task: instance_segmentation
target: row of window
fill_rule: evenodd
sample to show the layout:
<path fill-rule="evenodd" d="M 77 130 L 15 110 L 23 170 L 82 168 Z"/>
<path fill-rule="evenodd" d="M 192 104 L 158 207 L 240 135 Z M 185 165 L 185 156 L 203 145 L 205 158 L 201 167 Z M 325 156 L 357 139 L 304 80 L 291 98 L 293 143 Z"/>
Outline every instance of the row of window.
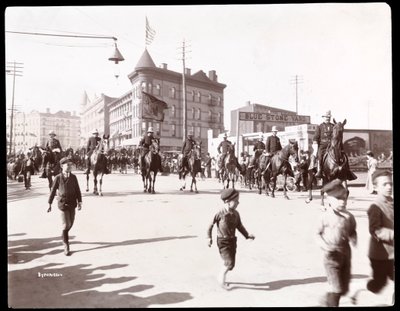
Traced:
<path fill-rule="evenodd" d="M 196 120 L 201 120 L 201 109 L 192 107 L 191 112 L 191 114 L 187 117 L 191 117 L 191 119 Z M 219 112 L 218 111 L 216 119 L 214 118 L 211 110 L 208 110 L 208 116 L 207 121 L 212 122 L 217 122 L 221 123 L 222 121 L 222 114 Z M 176 109 L 175 105 L 172 105 L 170 111 L 170 116 L 175 118 L 176 117 L 177 117 Z"/>
<path fill-rule="evenodd" d="M 195 102 L 201 103 L 203 97 L 207 99 L 207 103 L 211 105 L 222 106 L 222 99 L 220 95 L 215 98 L 212 94 L 205 95 L 207 96 L 202 95 L 200 91 L 196 91 L 192 90 L 193 91 L 187 92 L 187 100 Z M 137 86 L 133 88 L 133 97 L 141 99 L 141 91 L 143 91 L 153 95 L 157 95 L 162 96 L 161 85 L 158 83 L 154 89 L 151 83 L 147 83 L 143 80 L 141 87 Z M 173 99 L 177 99 L 177 89 L 174 87 L 170 87 L 169 90 L 168 96 Z"/>

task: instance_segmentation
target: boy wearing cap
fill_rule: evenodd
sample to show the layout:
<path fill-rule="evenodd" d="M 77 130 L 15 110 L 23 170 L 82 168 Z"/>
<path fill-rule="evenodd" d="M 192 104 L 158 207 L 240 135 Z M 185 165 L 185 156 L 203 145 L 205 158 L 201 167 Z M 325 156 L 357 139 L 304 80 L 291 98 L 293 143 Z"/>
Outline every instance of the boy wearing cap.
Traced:
<path fill-rule="evenodd" d="M 80 210 L 82 206 L 82 197 L 78 181 L 75 175 L 71 173 L 72 162 L 70 158 L 65 157 L 61 159 L 60 163 L 62 170 L 61 174 L 56 175 L 53 184 L 48 201 L 49 205 L 47 212 L 51 212 L 51 206 L 56 194 L 58 195 L 58 207 L 61 211 L 62 227 L 62 237 L 64 249 L 64 254 L 68 256 L 70 255 L 68 231 L 72 228 L 75 217 L 75 209 L 78 205 L 78 210 Z"/>
<path fill-rule="evenodd" d="M 256 239 L 253 235 L 248 233 L 241 221 L 240 216 L 236 209 L 239 204 L 239 192 L 234 189 L 230 188 L 228 189 L 224 189 L 221 194 L 221 198 L 225 204 L 224 208 L 219 211 L 214 217 L 208 228 L 207 234 L 208 240 L 208 246 L 211 247 L 213 241 L 212 238 L 212 230 L 215 223 L 217 227 L 217 244 L 222 259 L 224 263 L 219 279 L 222 287 L 227 289 L 226 276 L 228 271 L 234 269 L 236 256 L 237 240 L 235 233 L 236 229 L 238 229 L 246 239 Z"/>
<path fill-rule="evenodd" d="M 351 249 L 349 243 L 350 241 L 354 247 L 357 243 L 356 223 L 355 218 L 346 208 L 348 192 L 343 186 L 341 180 L 335 180 L 325 185 L 323 190 L 326 192 L 330 208 L 322 214 L 317 230 L 317 241 L 319 245 L 324 252 L 324 266 L 327 274 L 327 278 L 330 289 L 326 294 L 326 297 L 322 303 L 327 307 L 338 307 L 339 303 L 340 297 L 348 292 L 351 274 Z"/>
<path fill-rule="evenodd" d="M 370 206 L 367 212 L 368 216 L 370 238 L 368 256 L 370 260 L 370 264 L 372 269 L 372 278 L 367 283 L 366 289 L 375 294 L 379 293 L 385 287 L 388 279 L 394 281 L 394 209 L 392 193 L 393 189 L 391 172 L 384 170 L 376 170 L 372 176 L 372 180 L 376 190 L 377 196 L 374 201 Z M 352 298 L 352 301 L 355 305 L 357 301 L 357 296 L 362 289 L 359 289 Z"/>

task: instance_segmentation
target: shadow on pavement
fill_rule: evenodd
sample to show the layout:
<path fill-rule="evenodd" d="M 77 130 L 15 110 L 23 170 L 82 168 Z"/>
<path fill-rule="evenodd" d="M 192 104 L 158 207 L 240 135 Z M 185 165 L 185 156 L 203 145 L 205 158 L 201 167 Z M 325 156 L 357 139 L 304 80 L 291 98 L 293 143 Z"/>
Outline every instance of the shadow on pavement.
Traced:
<path fill-rule="evenodd" d="M 284 287 L 290 286 L 307 284 L 314 283 L 322 283 L 327 282 L 327 277 L 310 277 L 312 278 L 298 279 L 292 279 L 275 281 L 271 282 L 261 283 L 255 283 L 233 282 L 228 282 L 229 286 L 228 290 L 240 289 L 263 290 L 269 291 L 274 290 L 278 290 Z M 352 275 L 352 279 L 368 278 L 368 275 Z"/>
<path fill-rule="evenodd" d="M 172 236 L 170 237 L 162 237 L 158 238 L 140 239 L 130 240 L 119 242 L 95 242 L 97 241 L 91 242 L 72 241 L 70 242 L 71 246 L 71 254 L 75 253 L 87 251 L 112 247 L 124 246 L 140 244 L 144 243 L 148 243 L 164 241 L 176 239 L 182 239 L 195 238 L 198 236 L 182 236 L 176 237 Z M 101 246 L 97 246 L 81 250 L 74 251 L 73 249 L 74 245 L 78 245 L 76 244 L 98 244 Z"/>
<path fill-rule="evenodd" d="M 148 307 L 155 304 L 166 305 L 182 302 L 193 298 L 188 292 L 164 292 L 148 296 L 143 295 L 138 296 L 134 294 L 154 287 L 154 285 L 142 284 L 131 285 L 131 282 L 138 278 L 134 276 L 104 278 L 105 273 L 99 273 L 99 270 L 108 270 L 121 268 L 128 265 L 120 265 L 116 264 L 96 267 L 88 264 L 81 264 L 65 267 L 53 267 L 60 264 L 53 263 L 26 269 L 15 270 L 8 273 L 8 306 L 14 308 L 123 308 L 141 308 Z M 114 285 L 112 290 L 109 288 Z"/>

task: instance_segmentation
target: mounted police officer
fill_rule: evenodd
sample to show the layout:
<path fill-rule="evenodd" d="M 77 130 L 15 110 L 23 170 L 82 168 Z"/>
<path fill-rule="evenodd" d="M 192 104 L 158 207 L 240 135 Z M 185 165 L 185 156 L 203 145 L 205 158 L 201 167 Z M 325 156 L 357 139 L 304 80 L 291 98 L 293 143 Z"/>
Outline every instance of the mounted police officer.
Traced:
<path fill-rule="evenodd" d="M 182 152 L 183 156 L 182 161 L 182 165 L 180 169 L 180 172 L 184 171 L 184 168 L 188 166 L 188 160 L 189 154 L 193 148 L 196 143 L 194 139 L 193 138 L 193 131 L 189 130 L 191 131 L 188 131 L 187 137 L 184 142 L 182 146 Z"/>
<path fill-rule="evenodd" d="M 154 133 L 153 127 L 149 127 L 147 131 L 147 135 L 143 136 L 140 141 L 139 144 L 139 146 L 143 147 L 141 149 L 141 154 L 139 164 L 140 170 L 141 172 L 144 162 L 144 158 L 149 151 L 150 151 L 150 147 L 152 144 L 154 140 L 157 140 L 157 138 L 155 138 Z M 161 164 L 159 170 L 161 172 L 163 172 Z"/>
<path fill-rule="evenodd" d="M 94 129 L 92 132 L 92 137 L 90 137 L 87 143 L 87 147 L 86 148 L 87 152 L 85 160 L 86 165 L 86 169 L 84 172 L 84 174 L 89 174 L 90 172 L 91 163 L 90 158 L 93 152 L 96 148 L 99 143 L 100 143 L 101 139 L 99 136 L 99 133 L 97 129 Z M 108 165 L 106 165 L 105 172 L 105 174 L 109 174 Z M 106 159 L 107 161 L 107 156 Z"/>
<path fill-rule="evenodd" d="M 221 141 L 217 148 L 218 153 L 221 154 L 219 162 L 221 164 L 220 166 L 221 168 L 220 170 L 221 172 L 224 165 L 224 162 L 227 154 L 230 148 L 234 147 L 233 146 L 232 142 L 227 139 L 227 133 L 224 133 L 223 140 L 224 141 Z M 243 172 L 242 168 L 238 162 L 238 160 L 235 156 L 234 158 L 235 160 L 235 164 L 241 174 L 243 174 Z M 222 151 L 221 153 L 221 149 L 222 147 Z"/>
<path fill-rule="evenodd" d="M 62 148 L 60 143 L 58 139 L 55 138 L 56 134 L 52 129 L 49 133 L 50 138 L 49 139 L 46 143 L 46 147 L 45 145 L 46 150 L 50 150 L 54 153 L 54 157 L 55 163 L 59 162 L 61 158 Z M 44 157 L 43 166 L 43 168 L 45 168 L 48 162 L 48 157 Z M 39 178 L 47 178 L 46 170 L 44 169 L 42 174 Z"/>
<path fill-rule="evenodd" d="M 261 136 L 257 142 L 253 147 L 254 155 L 250 163 L 249 168 L 252 168 L 258 160 L 263 152 L 265 150 L 266 146 L 263 141 L 264 137 L 262 133 Z"/>
<path fill-rule="evenodd" d="M 318 170 L 315 176 L 317 178 L 322 178 L 323 158 L 329 145 L 330 145 L 333 131 L 334 124 L 330 122 L 331 116 L 331 112 L 329 109 L 322 117 L 324 118 L 324 122 L 317 126 L 313 139 L 314 150 L 318 150 Z"/>
<path fill-rule="evenodd" d="M 266 142 L 265 149 L 267 151 L 267 155 L 270 157 L 271 157 L 277 153 L 278 151 L 282 150 L 280 139 L 277 135 L 277 133 L 278 131 L 276 126 L 273 126 L 271 132 L 272 130 L 272 135 L 268 137 Z"/>

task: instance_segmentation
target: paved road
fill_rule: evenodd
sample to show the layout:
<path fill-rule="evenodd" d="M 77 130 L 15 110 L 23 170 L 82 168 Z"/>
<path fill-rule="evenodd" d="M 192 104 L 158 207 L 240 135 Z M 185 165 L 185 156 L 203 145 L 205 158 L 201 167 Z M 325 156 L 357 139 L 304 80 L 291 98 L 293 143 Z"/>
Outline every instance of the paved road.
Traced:
<path fill-rule="evenodd" d="M 143 193 L 140 177 L 130 172 L 125 176 L 118 173 L 105 176 L 103 182 L 104 197 L 95 196 L 91 192 L 83 193 L 83 209 L 77 213 L 75 224 L 70 233 L 72 255 L 67 257 L 62 253 L 59 213 L 54 203 L 52 213 L 46 213 L 48 189 L 45 181 L 33 175 L 32 190 L 24 190 L 23 185 L 15 182 L 8 182 L 8 231 L 9 305 L 13 307 L 85 307 L 289 307 L 318 306 L 320 297 L 325 293 L 326 281 L 321 254 L 314 240 L 316 222 L 321 213 L 317 190 L 313 202 L 308 205 L 304 203 L 306 193 L 290 193 L 290 200 L 284 200 L 280 191 L 274 199 L 242 189 L 238 210 L 248 231 L 256 236 L 255 241 L 245 240 L 238 232 L 238 249 L 236 268 L 227 276 L 232 288 L 228 291 L 219 287 L 216 278 L 221 266 L 221 261 L 216 246 L 207 247 L 206 230 L 215 213 L 222 204 L 219 198 L 221 184 L 214 180 L 198 181 L 199 194 L 180 191 L 176 175 L 157 177 L 156 195 Z M 365 284 L 370 272 L 369 262 L 366 256 L 368 240 L 366 209 L 373 198 L 361 186 L 365 174 L 360 174 L 359 181 L 351 184 L 348 208 L 356 217 L 360 245 L 353 251 L 352 288 Z M 390 293 L 385 295 L 361 295 L 360 304 L 368 306 L 386 304 Z M 84 174 L 76 172 L 83 191 L 86 187 Z M 341 305 L 351 305 L 348 296 L 341 299 Z"/>

